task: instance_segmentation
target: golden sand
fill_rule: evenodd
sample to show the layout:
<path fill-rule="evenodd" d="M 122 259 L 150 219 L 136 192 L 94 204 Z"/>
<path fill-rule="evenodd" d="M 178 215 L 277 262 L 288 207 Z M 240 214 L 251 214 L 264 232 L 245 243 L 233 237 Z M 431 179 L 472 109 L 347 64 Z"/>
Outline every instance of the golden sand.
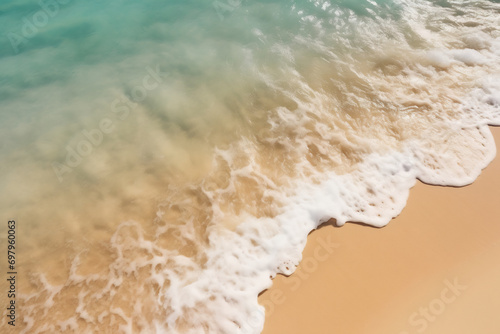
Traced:
<path fill-rule="evenodd" d="M 263 334 L 287 333 L 344 334 L 406 334 L 417 333 L 440 334 L 495 334 L 500 333 L 500 290 L 498 286 L 500 279 L 500 159 L 496 158 L 472 185 L 460 188 L 430 186 L 419 183 L 412 189 L 408 203 L 402 214 L 380 229 L 350 223 L 340 228 L 328 225 L 311 234 L 303 254 L 303 260 L 295 273 L 288 278 L 280 275 L 274 280 L 272 288 L 263 293 L 258 301 L 266 307 L 266 321 Z M 500 128 L 491 128 L 497 144 L 500 148 Z"/>

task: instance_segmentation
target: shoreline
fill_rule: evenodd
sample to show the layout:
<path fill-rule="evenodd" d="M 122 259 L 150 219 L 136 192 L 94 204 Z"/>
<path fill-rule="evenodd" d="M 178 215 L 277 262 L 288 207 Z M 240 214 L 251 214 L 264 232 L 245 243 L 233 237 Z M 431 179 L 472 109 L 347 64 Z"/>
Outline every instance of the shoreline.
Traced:
<path fill-rule="evenodd" d="M 384 228 L 375 228 L 358 224 L 347 224 L 342 227 L 324 226 L 309 235 L 302 260 L 295 273 L 287 278 L 280 274 L 274 279 L 272 287 L 260 294 L 259 302 L 266 307 L 266 320 L 262 334 L 314 332 L 318 333 L 362 334 L 463 333 L 480 332 L 486 334 L 500 333 L 500 322 L 495 320 L 494 310 L 500 309 L 500 292 L 496 286 L 500 279 L 500 265 L 496 265 L 500 254 L 500 160 L 497 156 L 482 172 L 475 182 L 465 187 L 442 187 L 430 186 L 419 181 L 412 189 L 406 208 Z M 500 145 L 500 127 L 490 127 L 498 149 Z"/>

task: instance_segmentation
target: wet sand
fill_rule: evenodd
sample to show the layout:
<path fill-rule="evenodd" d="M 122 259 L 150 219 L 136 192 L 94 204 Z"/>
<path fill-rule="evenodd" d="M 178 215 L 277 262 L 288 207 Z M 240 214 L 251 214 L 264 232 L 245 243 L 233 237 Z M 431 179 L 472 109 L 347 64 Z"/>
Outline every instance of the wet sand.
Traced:
<path fill-rule="evenodd" d="M 472 185 L 460 188 L 429 186 L 419 182 L 411 191 L 407 206 L 388 226 L 380 229 L 349 223 L 339 228 L 328 224 L 309 236 L 303 259 L 295 274 L 287 278 L 280 275 L 274 280 L 273 287 L 262 294 L 258 301 L 267 308 L 264 334 L 298 333 L 331 334 L 407 334 L 418 333 L 441 334 L 500 333 L 500 289 L 498 285 L 500 281 L 500 159 L 498 155 Z M 498 149 L 500 147 L 500 127 L 492 127 Z"/>

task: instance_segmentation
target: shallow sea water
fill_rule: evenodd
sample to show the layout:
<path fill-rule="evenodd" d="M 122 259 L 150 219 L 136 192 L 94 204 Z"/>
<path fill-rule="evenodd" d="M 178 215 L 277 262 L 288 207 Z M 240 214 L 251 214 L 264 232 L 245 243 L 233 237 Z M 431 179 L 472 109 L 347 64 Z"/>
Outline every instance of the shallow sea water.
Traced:
<path fill-rule="evenodd" d="M 17 220 L 18 315 L 16 333 L 260 333 L 265 311 L 257 302 L 258 293 L 270 286 L 276 273 L 291 274 L 300 259 L 308 232 L 332 217 L 340 224 L 351 221 L 383 226 L 402 210 L 415 179 L 434 184 L 459 186 L 472 182 L 496 154 L 488 124 L 500 124 L 500 5 L 498 1 L 348 0 L 315 1 L 131 1 L 25 0 L 1 2 L 0 8 L 0 130 L 0 213 L 2 221 Z M 3 245 L 7 234 L 6 223 L 0 227 Z M 14 332 L 4 315 L 1 327 Z"/>

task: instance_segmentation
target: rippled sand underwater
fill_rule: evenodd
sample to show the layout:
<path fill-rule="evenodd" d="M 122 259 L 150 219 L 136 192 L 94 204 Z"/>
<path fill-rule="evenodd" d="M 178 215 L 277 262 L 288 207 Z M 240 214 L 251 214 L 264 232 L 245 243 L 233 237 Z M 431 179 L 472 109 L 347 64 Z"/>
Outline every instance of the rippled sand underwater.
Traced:
<path fill-rule="evenodd" d="M 0 42 L 0 146 L 2 161 L 0 168 L 0 202 L 2 221 L 16 219 L 18 244 L 18 316 L 15 330 L 2 316 L 2 327 L 12 333 L 260 333 L 265 311 L 257 302 L 258 293 L 270 286 L 276 273 L 291 274 L 300 260 L 308 232 L 332 217 L 340 224 L 353 220 L 381 227 L 400 212 L 417 177 L 426 183 L 457 186 L 472 182 L 496 154 L 488 124 L 500 125 L 500 4 L 496 1 L 249 1 L 72 1 L 7 1 L 0 5 L 0 25 L 6 36 Z M 5 238 L 7 226 L 1 225 L 0 235 Z"/>

